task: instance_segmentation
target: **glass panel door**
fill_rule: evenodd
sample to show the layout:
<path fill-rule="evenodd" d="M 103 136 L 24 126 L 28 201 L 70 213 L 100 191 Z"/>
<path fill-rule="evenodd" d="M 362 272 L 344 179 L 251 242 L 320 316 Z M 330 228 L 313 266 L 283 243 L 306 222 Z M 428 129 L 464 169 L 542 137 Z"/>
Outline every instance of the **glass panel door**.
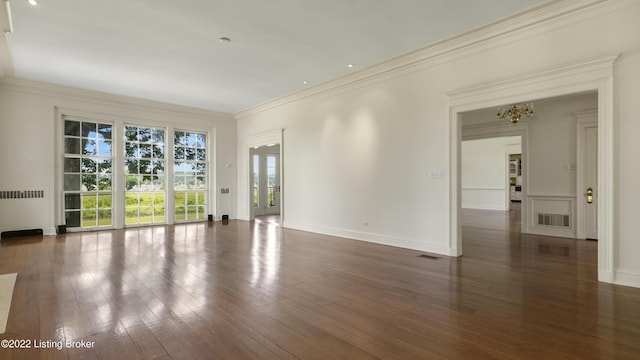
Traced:
<path fill-rule="evenodd" d="M 276 214 L 280 212 L 280 208 L 279 204 L 280 200 L 280 194 L 279 168 L 278 164 L 279 156 L 275 155 L 266 155 L 265 159 L 266 167 L 266 186 L 267 192 L 266 213 L 271 214 Z"/>
<path fill-rule="evenodd" d="M 207 215 L 207 200 L 208 188 L 207 165 L 207 136 L 203 133 L 184 131 L 175 131 L 174 136 L 174 190 L 175 212 L 175 221 L 193 221 L 206 219 Z"/>
<path fill-rule="evenodd" d="M 65 220 L 66 228 L 92 228 L 113 226 L 112 205 L 113 201 L 112 186 L 112 135 L 113 125 L 91 121 L 71 119 L 64 119 L 64 138 L 63 185 Z"/>
<path fill-rule="evenodd" d="M 280 213 L 280 177 L 279 154 L 271 153 L 265 153 L 270 149 L 254 149 L 255 153 L 251 154 L 252 168 L 252 200 L 255 215 L 268 215 Z"/>
<path fill-rule="evenodd" d="M 165 164 L 165 129 L 126 125 L 125 130 L 125 225 L 165 223 L 165 178 L 164 174 Z"/>

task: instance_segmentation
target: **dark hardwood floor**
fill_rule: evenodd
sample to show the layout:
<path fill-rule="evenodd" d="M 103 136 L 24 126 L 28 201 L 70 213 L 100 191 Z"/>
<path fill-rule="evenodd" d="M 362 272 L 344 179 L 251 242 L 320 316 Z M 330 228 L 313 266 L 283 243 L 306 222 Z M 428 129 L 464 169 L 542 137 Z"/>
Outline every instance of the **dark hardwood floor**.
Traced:
<path fill-rule="evenodd" d="M 371 359 L 640 359 L 640 289 L 596 282 L 596 242 L 519 234 L 518 212 L 465 211 L 463 215 L 463 258 L 422 258 L 420 252 L 280 228 L 274 218 L 262 218 L 254 222 L 232 221 L 68 234 L 50 237 L 3 240 L 0 249 L 0 273 L 18 273 L 7 331 L 0 339 L 26 339 L 51 342 L 69 340 L 95 342 L 92 349 L 0 349 L 0 359 Z"/>

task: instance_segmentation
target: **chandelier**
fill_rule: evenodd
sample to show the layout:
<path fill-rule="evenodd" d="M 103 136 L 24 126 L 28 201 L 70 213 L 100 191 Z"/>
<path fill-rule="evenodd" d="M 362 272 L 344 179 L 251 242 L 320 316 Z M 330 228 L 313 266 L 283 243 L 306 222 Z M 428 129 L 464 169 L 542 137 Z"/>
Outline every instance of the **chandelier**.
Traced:
<path fill-rule="evenodd" d="M 509 120 L 513 125 L 517 124 L 520 120 L 522 116 L 530 117 L 534 114 L 533 107 L 533 103 L 524 103 L 520 104 L 516 104 L 508 106 L 504 108 L 498 109 L 497 116 L 500 120 Z"/>

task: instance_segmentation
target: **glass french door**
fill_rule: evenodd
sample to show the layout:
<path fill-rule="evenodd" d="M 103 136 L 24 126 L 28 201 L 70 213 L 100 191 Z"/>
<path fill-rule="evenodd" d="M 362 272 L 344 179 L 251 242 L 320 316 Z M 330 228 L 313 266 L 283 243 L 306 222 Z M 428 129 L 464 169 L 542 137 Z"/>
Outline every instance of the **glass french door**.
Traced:
<path fill-rule="evenodd" d="M 64 179 L 63 185 L 65 224 L 70 229 L 88 229 L 102 227 L 109 227 L 113 225 L 112 205 L 113 201 L 112 184 L 112 135 L 113 125 L 109 123 L 104 123 L 82 119 L 64 118 L 64 161 L 63 165 Z"/>
<path fill-rule="evenodd" d="M 257 153 L 252 154 L 252 201 L 256 215 L 271 215 L 280 213 L 280 193 L 281 189 L 280 182 L 280 173 L 279 154 Z"/>
<path fill-rule="evenodd" d="M 125 128 L 125 209 L 125 224 L 128 225 L 166 223 L 165 206 L 165 129 L 128 125 Z"/>

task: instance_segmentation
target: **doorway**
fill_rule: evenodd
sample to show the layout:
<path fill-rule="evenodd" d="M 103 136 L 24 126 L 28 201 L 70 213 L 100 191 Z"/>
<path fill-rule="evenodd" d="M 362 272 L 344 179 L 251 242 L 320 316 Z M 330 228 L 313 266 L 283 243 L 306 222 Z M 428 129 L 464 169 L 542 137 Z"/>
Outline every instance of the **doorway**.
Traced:
<path fill-rule="evenodd" d="M 281 191 L 280 156 L 280 144 L 268 144 L 270 145 L 255 147 L 250 150 L 251 184 L 251 205 L 254 211 L 254 216 L 273 215 L 280 215 L 281 209 L 281 202 L 280 195 Z"/>
<path fill-rule="evenodd" d="M 497 82 L 471 88 L 448 92 L 450 111 L 450 218 L 450 231 L 449 254 L 455 256 L 462 256 L 461 189 L 460 152 L 462 136 L 461 114 L 468 111 L 537 99 L 594 91 L 598 94 L 598 187 L 599 191 L 598 208 L 598 281 L 614 283 L 613 211 L 614 207 L 613 178 L 613 165 L 614 161 L 613 142 L 613 64 L 618 56 L 611 56 L 553 68 L 545 71 L 523 75 L 507 81 Z"/>

